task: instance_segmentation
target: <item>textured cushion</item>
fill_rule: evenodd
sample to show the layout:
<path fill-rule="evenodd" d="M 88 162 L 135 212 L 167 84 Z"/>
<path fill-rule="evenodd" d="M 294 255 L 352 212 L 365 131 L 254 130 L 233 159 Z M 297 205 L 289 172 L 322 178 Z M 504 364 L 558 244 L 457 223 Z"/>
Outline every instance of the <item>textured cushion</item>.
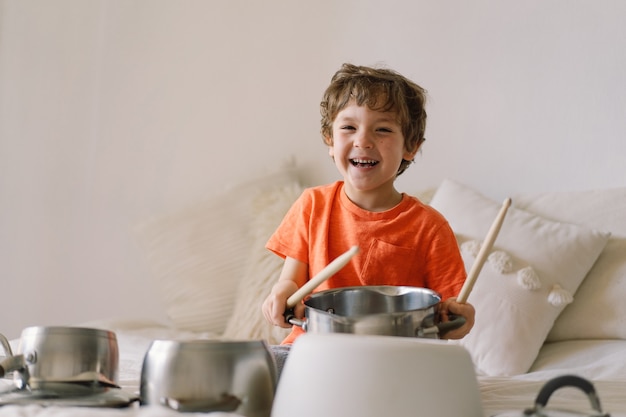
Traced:
<path fill-rule="evenodd" d="M 296 180 L 295 182 L 260 193 L 254 200 L 252 206 L 256 214 L 252 225 L 252 245 L 244 275 L 239 283 L 235 306 L 223 335 L 225 339 L 264 340 L 271 344 L 278 344 L 286 337 L 290 330 L 272 325 L 267 322 L 261 312 L 261 305 L 278 279 L 284 260 L 264 247 L 266 242 L 278 226 L 289 208 L 302 192 L 303 188 Z"/>
<path fill-rule="evenodd" d="M 255 215 L 250 209 L 253 200 L 258 193 L 280 185 L 291 183 L 296 175 L 294 167 L 286 167 L 278 171 L 261 175 L 255 179 L 235 186 L 216 194 L 205 200 L 185 207 L 168 214 L 157 216 L 142 223 L 136 229 L 136 235 L 150 267 L 154 274 L 155 284 L 160 291 L 167 314 L 175 327 L 184 330 L 222 334 L 232 314 L 239 282 L 245 273 L 252 245 L 250 225 Z"/>
<path fill-rule="evenodd" d="M 536 194 L 523 194 L 515 196 L 513 200 L 516 206 L 545 217 L 555 220 L 574 223 L 610 232 L 611 236 L 606 246 L 580 286 L 575 296 L 575 301 L 566 307 L 555 323 L 548 337 L 548 341 L 559 341 L 577 339 L 611 339 L 615 338 L 626 339 L 626 304 L 624 300 L 626 296 L 626 187 L 573 192 L 559 192 Z"/>
<path fill-rule="evenodd" d="M 525 373 L 530 368 L 555 320 L 567 304 L 606 244 L 609 235 L 581 226 L 551 221 L 525 211 L 511 207 L 508 211 L 496 242 L 467 300 L 476 308 L 476 323 L 470 334 L 459 342 L 469 350 L 480 373 L 495 376 L 505 376 Z M 466 268 L 470 270 L 481 243 L 502 205 L 485 197 L 471 188 L 447 179 L 438 189 L 430 204 L 447 218 L 459 241 Z"/>

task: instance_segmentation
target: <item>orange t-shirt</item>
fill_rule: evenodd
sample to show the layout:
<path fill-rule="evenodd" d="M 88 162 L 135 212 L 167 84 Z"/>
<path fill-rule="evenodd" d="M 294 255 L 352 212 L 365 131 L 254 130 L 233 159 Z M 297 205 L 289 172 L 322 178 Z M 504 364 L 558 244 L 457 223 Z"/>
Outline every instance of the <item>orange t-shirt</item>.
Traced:
<path fill-rule="evenodd" d="M 290 257 L 308 264 L 309 279 L 314 276 L 334 259 L 355 245 L 360 246 L 360 251 L 346 266 L 317 288 L 313 292 L 334 288 L 365 285 L 403 285 L 428 288 L 441 294 L 443 300 L 455 296 L 459 293 L 466 277 L 466 272 L 454 233 L 443 216 L 431 207 L 423 204 L 417 198 L 404 194 L 400 203 L 387 211 L 373 212 L 362 209 L 351 202 L 343 191 L 343 180 L 330 184 L 306 189 L 290 209 L 275 232 L 270 238 L 266 247 L 283 258 Z M 291 344 L 304 330 L 295 325 L 283 344 Z"/>

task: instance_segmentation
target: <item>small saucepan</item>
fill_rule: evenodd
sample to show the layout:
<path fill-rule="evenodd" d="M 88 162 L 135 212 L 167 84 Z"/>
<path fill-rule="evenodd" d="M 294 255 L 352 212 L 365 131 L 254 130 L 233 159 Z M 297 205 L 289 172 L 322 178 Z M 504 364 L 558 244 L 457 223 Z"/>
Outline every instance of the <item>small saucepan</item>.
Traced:
<path fill-rule="evenodd" d="M 110 331 L 99 329 L 75 327 L 28 327 L 22 331 L 17 354 L 13 355 L 10 345 L 4 336 L 0 334 L 0 341 L 5 351 L 6 358 L 0 362 L 0 378 L 13 371 L 15 385 L 21 389 L 43 389 L 66 383 L 77 383 L 102 387 L 117 387 L 119 356 L 116 334 Z"/>
<path fill-rule="evenodd" d="M 301 320 L 292 316 L 287 319 L 289 323 L 302 327 L 306 332 L 321 333 L 348 333 L 366 335 L 379 335 L 436 338 L 451 330 L 459 328 L 465 324 L 465 317 L 458 316 L 447 322 L 441 322 L 438 313 L 438 307 L 442 297 L 436 292 L 425 288 L 405 286 L 356 286 L 325 290 L 313 294 L 304 301 L 306 320 Z"/>
<path fill-rule="evenodd" d="M 183 412 L 234 412 L 249 417 L 269 417 L 277 382 L 276 365 L 264 341 L 170 340 L 155 340 L 151 344 L 144 358 L 141 374 L 140 393 L 140 405 L 158 404 Z"/>

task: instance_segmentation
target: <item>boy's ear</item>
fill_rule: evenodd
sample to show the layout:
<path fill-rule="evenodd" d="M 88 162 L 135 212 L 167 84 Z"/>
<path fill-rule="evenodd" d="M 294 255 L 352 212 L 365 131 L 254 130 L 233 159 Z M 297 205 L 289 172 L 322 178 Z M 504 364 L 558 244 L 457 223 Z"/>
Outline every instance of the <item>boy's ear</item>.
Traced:
<path fill-rule="evenodd" d="M 324 137 L 324 142 L 328 147 L 328 151 L 330 156 L 334 158 L 333 142 L 332 137 Z"/>
<path fill-rule="evenodd" d="M 405 151 L 404 156 L 403 154 L 403 159 L 410 161 L 412 161 L 417 153 L 419 147 L 416 147 L 416 149 L 412 151 Z"/>
<path fill-rule="evenodd" d="M 426 138 L 421 138 L 417 143 L 412 151 L 405 151 L 405 154 L 403 158 L 407 160 L 412 161 L 424 142 Z"/>

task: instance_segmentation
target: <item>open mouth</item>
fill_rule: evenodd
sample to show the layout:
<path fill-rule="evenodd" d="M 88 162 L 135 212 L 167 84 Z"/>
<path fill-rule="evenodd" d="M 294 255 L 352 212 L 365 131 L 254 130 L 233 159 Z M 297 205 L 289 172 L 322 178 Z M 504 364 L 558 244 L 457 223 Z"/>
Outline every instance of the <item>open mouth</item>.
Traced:
<path fill-rule="evenodd" d="M 363 168 L 369 168 L 373 167 L 379 163 L 380 162 L 375 160 L 355 159 L 350 159 L 350 162 L 353 166 Z"/>

